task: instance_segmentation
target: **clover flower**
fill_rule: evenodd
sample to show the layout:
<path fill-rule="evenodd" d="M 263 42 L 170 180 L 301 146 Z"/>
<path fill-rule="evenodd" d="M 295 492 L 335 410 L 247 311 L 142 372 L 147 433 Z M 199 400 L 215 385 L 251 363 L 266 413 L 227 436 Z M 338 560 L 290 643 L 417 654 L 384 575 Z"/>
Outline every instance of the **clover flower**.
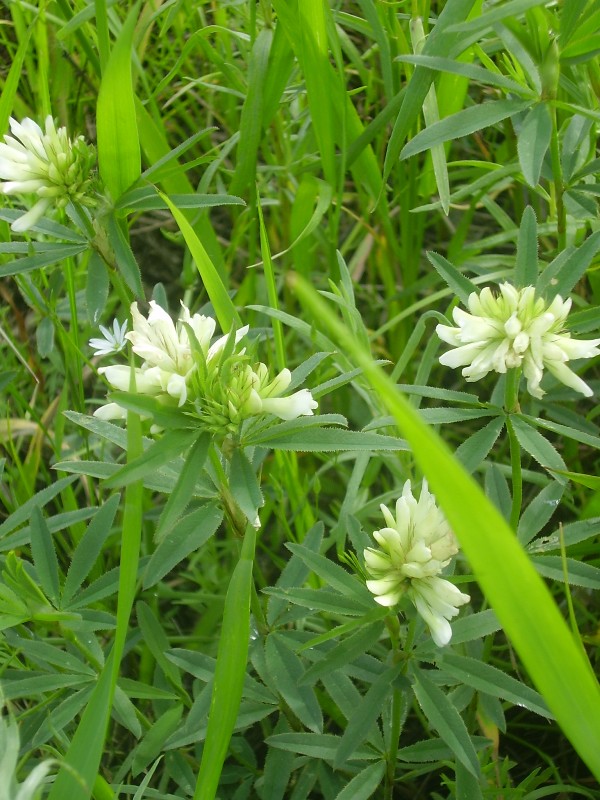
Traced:
<path fill-rule="evenodd" d="M 51 206 L 62 208 L 71 200 L 85 203 L 90 202 L 86 197 L 90 184 L 90 172 L 94 159 L 94 149 L 80 136 L 71 141 L 64 127 L 56 128 L 52 117 L 48 116 L 45 121 L 45 132 L 32 119 L 26 118 L 20 123 L 10 118 L 11 135 L 4 135 L 4 143 L 0 143 L 0 193 L 7 195 L 32 195 L 38 198 L 30 210 L 12 223 L 11 227 L 14 232 L 23 232 L 35 225 Z"/>
<path fill-rule="evenodd" d="M 574 340 L 564 328 L 572 300 L 563 300 L 558 294 L 548 306 L 543 298 L 535 298 L 535 288 L 531 286 L 518 289 L 506 282 L 499 286 L 501 292 L 495 296 L 487 286 L 479 294 L 472 292 L 468 299 L 469 313 L 458 307 L 453 309 L 453 317 L 458 327 L 438 325 L 436 331 L 441 340 L 455 347 L 439 357 L 440 363 L 454 368 L 463 367 L 462 374 L 469 382 L 477 381 L 492 371 L 502 374 L 513 368 L 522 367 L 527 383 L 527 389 L 532 396 L 540 399 L 546 393 L 539 387 L 545 368 L 565 385 L 588 397 L 593 394 L 591 388 L 566 365 L 570 359 L 587 358 L 600 354 L 600 339 L 586 340 Z"/>
<path fill-rule="evenodd" d="M 312 415 L 317 404 L 308 390 L 302 389 L 288 396 L 283 396 L 291 381 L 291 373 L 285 368 L 272 380 L 267 365 L 260 363 L 251 365 L 242 341 L 248 332 L 248 325 L 220 337 L 211 344 L 216 325 L 215 319 L 199 314 L 192 315 L 184 304 L 177 324 L 156 302 L 151 301 L 147 319 L 140 313 L 135 302 L 132 306 L 133 330 L 124 335 L 132 344 L 132 351 L 144 360 L 141 367 L 134 368 L 136 392 L 157 397 L 162 402 L 172 406 L 175 400 L 178 406 L 198 417 L 203 425 L 214 432 L 224 432 L 236 430 L 244 419 L 261 414 L 271 414 L 288 421 L 304 415 Z M 115 389 L 129 391 L 131 368 L 125 365 L 113 365 L 98 369 Z M 117 403 L 109 403 L 95 411 L 95 416 L 108 420 L 126 417 L 124 410 Z"/>
<path fill-rule="evenodd" d="M 95 349 L 94 356 L 101 356 L 118 352 L 124 348 L 126 344 L 126 333 L 128 325 L 127 319 L 121 326 L 116 318 L 113 322 L 112 331 L 102 325 L 98 325 L 104 338 L 93 338 L 89 340 L 89 346 Z"/>
<path fill-rule="evenodd" d="M 434 641 L 438 646 L 444 646 L 450 641 L 452 633 L 449 621 L 458 614 L 458 607 L 468 602 L 471 598 L 459 590 L 455 585 L 438 576 L 458 550 L 457 542 L 444 516 L 437 506 L 433 495 L 429 493 L 427 483 L 424 479 L 418 502 L 413 496 L 410 479 L 404 485 L 402 495 L 397 501 L 395 517 L 384 504 L 380 506 L 387 526 L 372 533 L 380 549 L 368 548 L 363 551 L 367 571 L 372 578 L 365 583 L 380 605 L 390 607 L 396 605 L 404 595 L 408 597 L 428 626 Z"/>

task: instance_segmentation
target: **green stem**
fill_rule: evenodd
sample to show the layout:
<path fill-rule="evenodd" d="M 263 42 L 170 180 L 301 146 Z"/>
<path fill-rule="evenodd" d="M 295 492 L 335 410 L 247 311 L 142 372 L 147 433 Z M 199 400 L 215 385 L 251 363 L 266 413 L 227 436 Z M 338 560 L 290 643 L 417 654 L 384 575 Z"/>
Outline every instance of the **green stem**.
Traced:
<path fill-rule="evenodd" d="M 564 187 L 558 136 L 556 107 L 550 105 L 552 121 L 552 132 L 550 146 L 551 161 L 552 167 L 554 196 L 556 208 L 558 243 L 558 250 L 561 251 L 566 248 L 566 210 L 563 199 Z"/>
<path fill-rule="evenodd" d="M 510 524 L 513 530 L 516 532 L 520 516 L 522 501 L 522 485 L 521 456 L 520 445 L 513 428 L 510 416 L 506 417 L 506 425 L 509 439 L 512 477 L 512 502 L 510 518 Z"/>

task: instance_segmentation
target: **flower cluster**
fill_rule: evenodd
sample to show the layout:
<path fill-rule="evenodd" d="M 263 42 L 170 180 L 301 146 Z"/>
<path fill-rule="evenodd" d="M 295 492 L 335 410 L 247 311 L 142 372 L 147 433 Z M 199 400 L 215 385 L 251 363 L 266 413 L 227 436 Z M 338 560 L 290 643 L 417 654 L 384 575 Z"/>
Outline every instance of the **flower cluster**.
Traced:
<path fill-rule="evenodd" d="M 379 545 L 379 549 L 369 548 L 364 551 L 366 569 L 371 577 L 366 583 L 380 605 L 388 607 L 396 605 L 405 594 L 410 599 L 429 628 L 434 642 L 439 646 L 444 646 L 450 641 L 452 633 L 449 621 L 458 614 L 458 607 L 468 602 L 471 598 L 460 591 L 455 585 L 439 576 L 443 568 L 449 564 L 452 556 L 458 552 L 458 546 L 445 518 L 437 506 L 424 480 L 418 501 L 413 497 L 410 480 L 404 484 L 402 495 L 397 501 L 395 517 L 384 504 L 380 506 L 387 526 L 374 532 L 373 536 Z"/>
<path fill-rule="evenodd" d="M 454 368 L 463 366 L 462 375 L 470 382 L 479 380 L 491 372 L 506 373 L 508 369 L 522 367 L 529 393 L 538 399 L 546 393 L 539 387 L 545 368 L 564 384 L 588 397 L 592 395 L 592 389 L 566 365 L 570 359 L 587 358 L 600 354 L 600 339 L 586 340 L 574 340 L 565 329 L 566 319 L 571 306 L 571 299 L 563 300 L 558 294 L 548 306 L 542 298 L 535 298 L 535 287 L 529 286 L 518 290 L 507 282 L 500 285 L 500 293 L 495 296 L 487 286 L 478 294 L 474 292 L 468 298 L 469 313 L 456 306 L 452 314 L 458 328 L 439 324 L 435 330 L 441 339 L 455 348 L 440 356 L 440 363 Z"/>
<path fill-rule="evenodd" d="M 151 301 L 147 319 L 140 313 L 136 303 L 132 303 L 133 330 L 124 336 L 132 345 L 132 351 L 143 359 L 142 366 L 134 369 L 136 393 L 156 396 L 162 404 L 181 407 L 199 418 L 204 426 L 217 433 L 234 432 L 244 419 L 261 414 L 272 414 L 283 420 L 290 420 L 305 415 L 312 415 L 317 405 L 308 389 L 300 390 L 288 396 L 284 395 L 291 381 L 291 373 L 286 368 L 272 379 L 264 363 L 251 363 L 245 347 L 240 347 L 248 331 L 248 325 L 212 341 L 216 325 L 215 319 L 199 314 L 192 315 L 182 303 L 182 312 L 177 323 L 156 302 Z M 129 391 L 131 376 L 130 366 L 112 365 L 98 369 L 113 388 L 123 391 Z M 125 418 L 126 411 L 116 403 L 109 403 L 96 410 L 95 415 L 103 419 Z M 91 340 L 92 346 L 96 346 L 104 340 Z"/>
<path fill-rule="evenodd" d="M 47 116 L 44 132 L 34 120 L 27 118 L 20 123 L 10 118 L 11 135 L 5 135 L 4 143 L 0 143 L 0 193 L 7 195 L 32 195 L 38 198 L 30 210 L 12 223 L 11 228 L 16 232 L 23 232 L 35 225 L 51 206 L 62 208 L 71 200 L 83 203 L 90 202 L 86 196 L 90 187 L 90 173 L 95 157 L 93 148 L 87 144 L 81 135 L 72 141 L 68 136 L 66 128 L 56 128 L 52 116 Z"/>

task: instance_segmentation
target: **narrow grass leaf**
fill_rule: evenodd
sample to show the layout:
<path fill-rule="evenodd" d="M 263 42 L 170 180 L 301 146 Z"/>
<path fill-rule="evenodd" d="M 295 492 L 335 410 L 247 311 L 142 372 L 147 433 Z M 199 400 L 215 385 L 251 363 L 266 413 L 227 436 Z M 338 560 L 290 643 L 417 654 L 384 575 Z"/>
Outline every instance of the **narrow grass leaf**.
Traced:
<path fill-rule="evenodd" d="M 566 466 L 562 458 L 555 448 L 534 428 L 515 415 L 510 415 L 510 421 L 521 446 L 525 450 L 543 467 L 547 467 L 555 470 L 566 471 Z M 562 476 L 557 478 L 561 483 L 565 482 Z"/>
<path fill-rule="evenodd" d="M 383 630 L 383 622 L 379 621 L 366 626 L 351 636 L 341 642 L 308 668 L 300 680 L 301 685 L 315 683 L 321 676 L 329 673 L 352 662 L 357 658 L 367 652 L 378 640 Z"/>
<path fill-rule="evenodd" d="M 108 218 L 106 229 L 109 243 L 115 255 L 115 266 L 121 274 L 125 282 L 136 298 L 140 299 L 144 299 L 144 292 L 141 280 L 141 274 L 139 266 L 128 241 L 117 219 L 111 214 Z"/>
<path fill-rule="evenodd" d="M 596 777 L 600 778 L 600 734 L 597 724 L 600 713 L 600 689 L 598 682 L 546 587 L 533 567 L 506 521 L 489 501 L 475 482 L 456 461 L 437 434 L 424 425 L 388 377 L 372 361 L 372 357 L 358 345 L 311 286 L 295 275 L 292 284 L 302 302 L 331 334 L 342 349 L 349 351 L 363 369 L 373 388 L 395 417 L 399 428 L 409 439 L 415 458 L 428 478 L 430 485 L 456 534 L 480 584 L 535 684 L 573 745 Z M 522 591 L 526 585 L 529 602 L 522 604 Z M 479 521 L 476 527 L 471 523 L 475 517 Z"/>
<path fill-rule="evenodd" d="M 211 443 L 210 433 L 202 433 L 197 438 L 186 457 L 185 462 L 175 485 L 161 513 L 156 529 L 154 538 L 159 543 L 175 523 L 183 514 L 193 494 L 194 488 L 206 461 Z"/>
<path fill-rule="evenodd" d="M 112 50 L 101 81 L 97 106 L 97 140 L 99 173 L 115 202 L 139 177 L 141 172 L 140 148 L 135 107 L 131 65 L 132 61 L 133 35 L 138 15 L 139 4 L 137 2 L 131 9 Z"/>
<path fill-rule="evenodd" d="M 480 772 L 479 764 L 476 753 L 464 723 L 460 715 L 445 693 L 424 674 L 423 670 L 414 669 L 413 673 L 415 682 L 414 693 L 424 713 L 432 727 L 436 730 L 458 759 L 473 776 L 478 777 Z"/>
<path fill-rule="evenodd" d="M 3 82 L 2 89 L 0 96 L 0 134 L 4 134 L 8 127 L 10 115 L 13 109 L 25 57 L 28 52 L 30 38 L 36 23 L 34 21 L 27 30 L 24 36 L 20 37 L 19 45 L 11 64 L 8 74 Z"/>
<path fill-rule="evenodd" d="M 254 525 L 258 517 L 258 509 L 264 505 L 264 500 L 256 473 L 242 449 L 238 448 L 233 453 L 230 464 L 229 487 L 236 502 L 250 523 Z"/>
<path fill-rule="evenodd" d="M 68 608 L 69 602 L 82 585 L 99 556 L 106 540 L 110 534 L 120 499 L 120 495 L 116 494 L 108 499 L 96 512 L 94 517 L 91 521 L 73 553 L 62 591 L 62 606 Z"/>
<path fill-rule="evenodd" d="M 16 509 L 0 526 L 0 539 L 2 539 L 25 522 L 30 519 L 34 508 L 40 509 L 52 500 L 77 479 L 77 476 L 70 476 L 60 479 L 54 483 L 38 492 Z"/>
<path fill-rule="evenodd" d="M 86 305 L 88 320 L 92 326 L 96 326 L 101 319 L 108 299 L 109 288 L 110 284 L 108 272 L 106 265 L 99 255 L 95 251 L 91 253 L 87 266 L 86 286 L 85 291 Z"/>
<path fill-rule="evenodd" d="M 541 273 L 536 290 L 538 295 L 543 296 L 550 300 L 557 295 L 566 298 L 576 284 L 583 276 L 600 249 L 600 231 L 596 231 L 579 247 L 567 253 L 560 253 Z"/>
<path fill-rule="evenodd" d="M 171 430 L 168 435 L 156 440 L 136 459 L 128 463 L 105 481 L 105 486 L 112 488 L 127 486 L 135 481 L 141 480 L 157 470 L 171 462 L 195 442 L 197 435 L 195 431 L 186 430 Z"/>
<path fill-rule="evenodd" d="M 258 150 L 261 142 L 261 135 L 263 127 L 263 112 L 264 96 L 263 91 L 267 75 L 269 56 L 273 40 L 273 30 L 269 27 L 264 27 L 255 40 L 248 61 L 247 90 L 241 113 L 238 145 L 237 150 L 238 155 L 235 173 L 229 189 L 233 194 L 244 193 L 255 180 Z"/>
<path fill-rule="evenodd" d="M 371 685 L 350 717 L 340 743 L 334 762 L 334 768 L 339 769 L 350 759 L 355 751 L 367 738 L 373 725 L 382 713 L 387 699 L 393 692 L 393 681 L 401 668 L 397 665 L 381 673 Z"/>
<path fill-rule="evenodd" d="M 458 33 L 470 35 L 483 32 L 490 28 L 497 23 L 502 21 L 510 17 L 515 17 L 534 7 L 546 4 L 544 0 L 510 0 L 499 7 L 487 12 L 468 22 L 453 25 L 448 29 L 448 33 Z"/>
<path fill-rule="evenodd" d="M 428 252 L 427 257 L 436 270 L 465 306 L 467 305 L 469 296 L 472 292 L 477 292 L 477 286 L 469 279 L 464 275 L 450 262 L 444 257 L 434 252 Z"/>
<path fill-rule="evenodd" d="M 241 328 L 241 321 L 234 305 L 215 266 L 194 230 L 184 215 L 169 199 L 166 195 L 161 195 L 165 201 L 180 229 L 197 267 L 204 286 L 213 305 L 219 323 L 224 333 L 228 333 L 234 325 Z"/>
<path fill-rule="evenodd" d="M 210 503 L 192 512 L 179 520 L 177 524 L 164 535 L 150 559 L 144 573 L 143 586 L 147 588 L 153 586 L 185 558 L 197 550 L 214 534 L 221 523 L 223 516 L 222 511 L 214 504 Z"/>
<path fill-rule="evenodd" d="M 502 74 L 494 72 L 483 67 L 447 58 L 422 55 L 412 55 L 408 54 L 396 57 L 398 61 L 420 65 L 429 69 L 457 75 L 468 78 L 472 81 L 503 89 L 507 92 L 525 95 L 529 95 L 533 98 L 535 94 L 525 85 L 518 83 Z"/>
<path fill-rule="evenodd" d="M 32 508 L 31 523 L 31 548 L 33 560 L 41 588 L 56 607 L 58 605 L 59 591 L 59 566 L 52 535 L 38 505 Z"/>
<path fill-rule="evenodd" d="M 530 105 L 530 100 L 515 100 L 509 99 L 475 105 L 451 115 L 425 129 L 419 133 L 405 146 L 400 154 L 400 159 L 407 159 L 419 153 L 432 148 L 444 142 L 469 135 L 482 129 L 493 125 L 515 115 Z"/>
<path fill-rule="evenodd" d="M 531 206 L 527 206 L 522 215 L 517 245 L 517 251 L 514 283 L 517 288 L 536 285 L 538 274 L 538 253 L 537 222 L 534 210 Z"/>
<path fill-rule="evenodd" d="M 378 762 L 367 767 L 359 772 L 336 797 L 335 800 L 366 800 L 372 796 L 375 791 L 381 784 L 383 776 L 385 772 L 385 764 L 382 762 Z"/>
<path fill-rule="evenodd" d="M 434 78 L 433 71 L 423 66 L 418 65 L 404 93 L 388 144 L 384 163 L 383 177 L 386 181 L 398 160 L 400 151 L 410 130 L 417 121 L 430 86 Z M 448 0 L 443 6 L 433 29 L 427 39 L 421 55 L 448 57 L 459 39 L 456 35 L 448 35 L 447 31 L 450 26 L 463 22 L 468 16 L 477 0 Z"/>
<path fill-rule="evenodd" d="M 504 418 L 499 416 L 491 421 L 481 429 L 464 441 L 457 449 L 455 453 L 456 457 L 467 471 L 472 474 L 487 456 L 504 427 Z"/>
<path fill-rule="evenodd" d="M 542 698 L 536 691 L 530 688 L 521 681 L 514 678 L 495 667 L 473 658 L 456 654 L 451 652 L 444 652 L 438 660 L 438 666 L 466 685 L 471 686 L 479 691 L 507 700 L 515 705 L 527 708 L 535 713 L 548 718 L 552 716 Z"/>
<path fill-rule="evenodd" d="M 517 134 L 517 149 L 521 170 L 525 179 L 530 186 L 535 188 L 539 182 L 543 162 L 549 146 L 552 132 L 552 122 L 549 109 L 545 102 L 540 102 L 528 111 Z"/>
<path fill-rule="evenodd" d="M 247 525 L 240 558 L 233 572 L 225 599 L 222 630 L 220 636 L 206 737 L 193 800 L 215 800 L 222 768 L 236 721 L 241 700 L 248 653 L 250 618 L 250 598 L 252 586 L 252 573 L 256 533 L 252 525 Z"/>
<path fill-rule="evenodd" d="M 308 728 L 316 733 L 322 733 L 323 727 L 323 716 L 313 688 L 305 685 L 300 685 L 300 679 L 305 671 L 301 661 L 296 654 L 291 651 L 277 633 L 272 633 L 267 637 L 265 645 L 265 655 L 266 663 L 269 674 L 273 680 L 273 686 L 278 691 L 297 718 Z"/>
<path fill-rule="evenodd" d="M 43 252 L 17 259 L 0 266 L 0 278 L 30 272 L 33 270 L 42 268 L 75 256 L 83 252 L 87 249 L 87 245 L 75 245 L 77 244 L 58 247 L 48 252 Z"/>

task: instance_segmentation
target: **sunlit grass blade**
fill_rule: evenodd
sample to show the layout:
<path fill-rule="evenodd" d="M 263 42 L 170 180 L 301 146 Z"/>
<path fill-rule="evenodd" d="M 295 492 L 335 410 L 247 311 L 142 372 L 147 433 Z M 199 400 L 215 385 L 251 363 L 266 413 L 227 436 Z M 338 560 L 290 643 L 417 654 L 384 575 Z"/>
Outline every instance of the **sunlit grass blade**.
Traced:
<path fill-rule="evenodd" d="M 447 446 L 435 431 L 424 424 L 387 375 L 374 363 L 371 354 L 362 349 L 311 286 L 299 276 L 290 276 L 290 281 L 302 303 L 337 342 L 362 368 L 370 384 L 395 419 L 400 430 L 411 445 L 415 459 L 425 474 L 459 541 L 481 586 L 534 682 L 570 741 L 596 777 L 600 777 L 600 688 L 588 662 L 582 654 L 549 592 L 504 519 L 473 479 L 457 462 Z M 522 602 L 525 587 L 527 591 L 527 603 Z"/>
<path fill-rule="evenodd" d="M 113 47 L 101 83 L 97 107 L 97 132 L 98 160 L 100 175 L 115 202 L 125 190 L 139 178 L 141 171 L 140 148 L 136 117 L 131 69 L 133 34 L 137 19 L 138 5 L 136 4 L 131 10 Z"/>
<path fill-rule="evenodd" d="M 250 523 L 246 528 L 240 559 L 233 572 L 226 595 L 222 629 L 219 644 L 207 732 L 194 796 L 194 800 L 214 800 L 218 787 L 221 772 L 235 724 L 241 699 L 247 659 L 250 630 L 250 596 L 252 588 L 252 574 L 256 531 Z"/>
<path fill-rule="evenodd" d="M 224 332 L 229 332 L 235 323 L 239 328 L 241 322 L 238 313 L 226 289 L 216 268 L 198 237 L 182 211 L 176 208 L 166 195 L 161 194 L 172 213 L 181 231 L 198 269 L 205 288 L 212 303 L 219 323 Z"/>

